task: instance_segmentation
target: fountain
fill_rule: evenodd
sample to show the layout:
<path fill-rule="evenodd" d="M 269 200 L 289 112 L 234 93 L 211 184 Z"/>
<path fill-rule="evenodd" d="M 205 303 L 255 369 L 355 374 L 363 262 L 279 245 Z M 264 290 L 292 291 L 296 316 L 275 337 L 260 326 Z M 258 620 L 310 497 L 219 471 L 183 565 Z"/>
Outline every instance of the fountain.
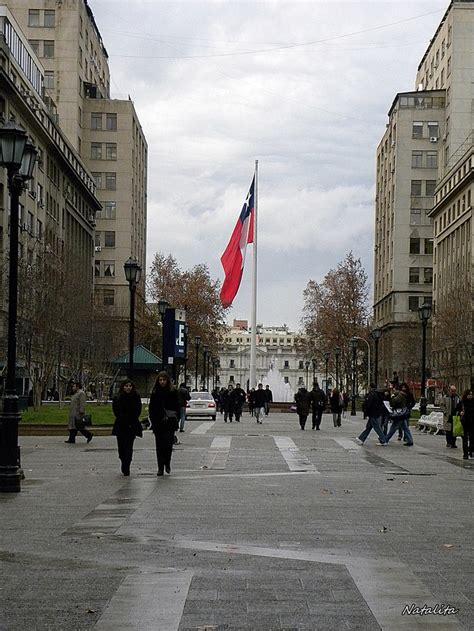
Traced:
<path fill-rule="evenodd" d="M 294 393 L 289 383 L 285 383 L 284 379 L 279 370 L 275 365 L 276 361 L 273 357 L 270 364 L 270 368 L 265 376 L 261 381 L 264 387 L 268 385 L 273 393 L 273 402 L 294 402 Z"/>

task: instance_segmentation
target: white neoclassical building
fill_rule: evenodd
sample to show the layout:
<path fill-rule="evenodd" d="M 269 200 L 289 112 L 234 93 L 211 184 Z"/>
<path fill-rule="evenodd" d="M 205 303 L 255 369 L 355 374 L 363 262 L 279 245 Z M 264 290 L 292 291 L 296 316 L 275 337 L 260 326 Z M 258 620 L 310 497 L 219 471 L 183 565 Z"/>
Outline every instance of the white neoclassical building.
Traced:
<path fill-rule="evenodd" d="M 284 382 L 295 392 L 303 385 L 311 389 L 314 377 L 323 388 L 324 386 L 324 375 L 313 369 L 312 362 L 305 357 L 304 352 L 297 350 L 296 342 L 297 334 L 289 330 L 288 326 L 284 324 L 280 326 L 265 326 L 260 323 L 257 327 L 257 345 L 256 368 L 257 382 L 267 382 L 269 371 L 279 372 Z M 220 346 L 219 353 L 219 386 L 226 386 L 230 383 L 240 383 L 243 388 L 247 388 L 250 375 L 250 362 L 251 330 L 246 320 L 234 320 L 233 325 L 226 334 Z"/>

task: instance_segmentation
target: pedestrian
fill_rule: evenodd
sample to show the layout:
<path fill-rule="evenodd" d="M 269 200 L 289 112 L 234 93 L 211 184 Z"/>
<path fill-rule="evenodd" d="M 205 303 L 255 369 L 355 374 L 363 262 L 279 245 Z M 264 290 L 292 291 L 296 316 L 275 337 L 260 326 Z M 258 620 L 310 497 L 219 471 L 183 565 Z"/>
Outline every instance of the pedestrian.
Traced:
<path fill-rule="evenodd" d="M 375 383 L 370 383 L 370 390 L 365 401 L 365 411 L 368 418 L 365 429 L 359 436 L 357 440 L 360 444 L 363 444 L 372 430 L 373 429 L 379 437 L 379 446 L 385 446 L 387 443 L 384 432 L 381 428 L 381 423 L 384 412 L 383 394 L 377 390 Z"/>
<path fill-rule="evenodd" d="M 149 410 L 149 415 L 153 432 L 154 432 L 158 467 L 157 476 L 164 476 L 164 469 L 169 475 L 171 471 L 170 465 L 173 447 L 175 432 L 178 428 L 178 418 L 180 410 L 177 392 L 171 383 L 170 378 L 167 372 L 163 371 L 158 373 L 156 382 L 150 397 Z"/>
<path fill-rule="evenodd" d="M 407 393 L 400 388 L 402 387 L 394 384 L 393 392 L 390 401 L 391 412 L 389 414 L 392 424 L 386 437 L 387 444 L 395 432 L 401 427 L 405 439 L 403 445 L 406 446 L 413 446 L 413 438 L 408 424 L 411 413 L 411 408 L 409 407 Z"/>
<path fill-rule="evenodd" d="M 411 411 L 415 404 L 415 399 L 409 388 L 408 384 L 406 382 L 402 382 L 398 388 L 405 394 L 406 400 L 406 405 L 410 412 L 411 417 Z M 403 437 L 405 443 L 407 440 L 407 436 L 403 432 L 401 424 L 398 430 L 398 441 Z M 407 424 L 409 427 L 409 417 L 407 420 Z"/>
<path fill-rule="evenodd" d="M 334 427 L 340 427 L 341 425 L 342 398 L 337 388 L 334 388 L 331 393 L 329 401 L 330 406 L 333 417 L 333 421 Z"/>
<path fill-rule="evenodd" d="M 179 413 L 179 432 L 184 432 L 185 423 L 186 419 L 186 410 L 187 402 L 192 398 L 187 388 L 185 383 L 181 383 L 177 391 L 178 400 L 180 412 Z"/>
<path fill-rule="evenodd" d="M 270 405 L 273 401 L 273 394 L 271 390 L 269 385 L 267 384 L 265 388 L 266 401 L 265 402 L 265 416 L 268 416 L 270 409 Z"/>
<path fill-rule="evenodd" d="M 221 398 L 223 403 L 224 417 L 224 422 L 233 422 L 233 417 L 234 412 L 233 407 L 233 401 L 231 400 L 231 396 L 233 389 L 233 385 L 229 384 L 227 388 L 222 394 Z"/>
<path fill-rule="evenodd" d="M 383 413 L 382 414 L 381 427 L 384 434 L 386 435 L 388 432 L 389 413 L 388 408 L 384 405 Z M 390 390 L 387 386 L 383 392 L 383 401 L 390 403 Z"/>
<path fill-rule="evenodd" d="M 86 395 L 82 388 L 82 384 L 79 382 L 72 382 L 72 391 L 73 393 L 70 402 L 68 427 L 69 431 L 69 438 L 64 442 L 72 444 L 75 443 L 75 439 L 78 431 L 87 439 L 87 443 L 90 443 L 93 437 L 93 434 L 85 428 L 85 424 L 84 420 L 86 409 Z"/>
<path fill-rule="evenodd" d="M 441 403 L 446 419 L 444 425 L 446 437 L 446 448 L 457 448 L 456 442 L 456 438 L 453 434 L 453 416 L 454 416 L 460 413 L 462 407 L 462 403 L 461 399 L 457 393 L 457 389 L 453 384 L 449 388 L 448 394 L 444 397 Z"/>
<path fill-rule="evenodd" d="M 349 401 L 349 396 L 346 391 L 344 391 L 341 396 L 342 396 L 342 408 L 343 414 L 341 414 L 345 417 L 347 412 Z"/>
<path fill-rule="evenodd" d="M 265 408 L 267 400 L 267 396 L 262 383 L 259 383 L 256 391 L 255 392 L 255 402 L 254 413 L 256 418 L 256 422 L 262 424 L 262 420 L 261 419 L 265 413 Z"/>
<path fill-rule="evenodd" d="M 255 402 L 255 397 L 256 393 L 255 388 L 251 388 L 250 392 L 248 394 L 247 399 L 250 416 L 254 416 Z"/>
<path fill-rule="evenodd" d="M 474 459 L 474 395 L 472 389 L 467 389 L 464 393 L 462 399 L 461 421 L 463 428 L 463 435 L 462 439 L 463 451 L 463 459 Z"/>
<path fill-rule="evenodd" d="M 311 392 L 312 416 L 312 429 L 320 430 L 321 421 L 323 412 L 326 406 L 326 397 L 323 391 L 319 386 L 318 382 L 314 380 L 313 387 Z"/>
<path fill-rule="evenodd" d="M 235 388 L 231 392 L 229 396 L 229 405 L 232 410 L 235 417 L 235 421 L 239 423 L 242 414 L 243 406 L 246 401 L 246 396 L 244 390 L 241 388 L 240 383 L 236 383 Z"/>
<path fill-rule="evenodd" d="M 296 403 L 296 410 L 299 417 L 299 422 L 301 430 L 304 430 L 311 405 L 311 395 L 303 385 L 299 389 L 294 398 Z"/>
<path fill-rule="evenodd" d="M 134 441 L 137 436 L 142 438 L 143 432 L 140 420 L 140 416 L 142 408 L 141 398 L 136 390 L 135 384 L 130 380 L 126 380 L 120 386 L 118 394 L 113 398 L 112 407 L 115 418 L 112 433 L 117 439 L 118 453 L 121 464 L 121 470 L 124 476 L 130 476 L 130 466 L 133 455 L 133 449 Z"/>

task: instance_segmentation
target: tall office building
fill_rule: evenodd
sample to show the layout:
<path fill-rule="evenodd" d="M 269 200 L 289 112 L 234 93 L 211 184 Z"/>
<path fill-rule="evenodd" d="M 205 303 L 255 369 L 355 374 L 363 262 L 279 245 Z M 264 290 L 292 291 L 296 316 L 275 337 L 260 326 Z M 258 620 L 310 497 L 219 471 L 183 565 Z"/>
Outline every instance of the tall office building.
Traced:
<path fill-rule="evenodd" d="M 422 303 L 433 301 L 435 314 L 432 320 L 436 328 L 436 292 L 439 288 L 436 267 L 439 263 L 437 235 L 432 226 L 437 226 L 435 208 L 439 208 L 444 178 L 472 145 L 472 131 L 474 127 L 474 97 L 471 80 L 474 72 L 474 0 L 452 0 L 418 67 L 414 91 L 398 94 L 390 108 L 388 125 L 377 151 L 377 177 L 375 215 L 374 300 L 374 324 L 383 330 L 380 345 L 379 378 L 390 378 L 395 370 L 403 378 L 419 380 L 420 360 L 419 353 L 421 330 L 417 312 Z M 440 365 L 430 366 L 441 376 Z M 467 194 L 465 190 L 465 207 L 467 212 Z"/>
<path fill-rule="evenodd" d="M 144 270 L 146 261 L 146 232 L 147 144 L 132 100 L 110 99 L 110 79 L 107 53 L 92 12 L 86 0 L 6 0 L 8 5 L 18 21 L 45 68 L 45 94 L 56 104 L 59 124 L 91 172 L 96 182 L 98 198 L 102 204 L 102 209 L 97 215 L 95 254 L 95 287 L 96 299 L 110 318 L 122 320 L 124 324 L 128 317 L 129 291 L 123 268 L 124 262 L 130 257 L 138 260 Z M 143 274 L 137 293 L 143 296 L 145 279 Z"/>

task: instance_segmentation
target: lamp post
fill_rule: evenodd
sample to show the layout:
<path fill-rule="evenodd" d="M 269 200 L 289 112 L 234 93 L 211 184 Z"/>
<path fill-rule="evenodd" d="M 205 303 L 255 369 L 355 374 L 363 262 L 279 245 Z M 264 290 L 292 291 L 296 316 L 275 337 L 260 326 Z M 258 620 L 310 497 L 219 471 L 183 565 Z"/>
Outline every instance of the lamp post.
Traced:
<path fill-rule="evenodd" d="M 166 311 L 169 306 L 169 304 L 166 300 L 162 299 L 158 303 L 158 307 L 161 319 L 162 329 L 162 346 L 161 350 L 162 358 L 162 370 L 166 370 L 167 362 L 165 364 L 165 347 L 164 324 L 164 320 Z"/>
<path fill-rule="evenodd" d="M 317 363 L 315 359 L 312 359 L 312 372 L 313 384 L 315 383 L 316 379 L 316 369 Z"/>
<path fill-rule="evenodd" d="M 199 352 L 199 348 L 201 344 L 201 337 L 199 336 L 195 336 L 195 390 L 198 391 L 198 364 Z"/>
<path fill-rule="evenodd" d="M 325 391 L 326 397 L 328 394 L 328 366 L 330 358 L 330 352 L 326 352 L 324 353 L 325 363 Z"/>
<path fill-rule="evenodd" d="M 336 370 L 336 389 L 339 390 L 339 364 L 340 348 L 336 346 L 335 350 Z"/>
<path fill-rule="evenodd" d="M 212 360 L 211 353 L 209 350 L 207 357 L 207 382 L 206 389 L 209 393 L 210 383 L 210 367 Z"/>
<path fill-rule="evenodd" d="M 305 362 L 306 376 L 306 387 L 308 390 L 308 384 L 309 372 L 310 362 L 308 361 Z"/>
<path fill-rule="evenodd" d="M 187 385 L 187 371 L 188 351 L 188 343 L 189 327 L 188 323 L 185 323 L 184 328 L 184 382 L 186 387 Z"/>
<path fill-rule="evenodd" d="M 352 389 L 351 416 L 356 416 L 356 355 L 358 343 L 358 338 L 353 336 L 350 340 L 350 346 L 352 350 Z"/>
<path fill-rule="evenodd" d="M 128 375 L 129 379 L 133 379 L 134 359 L 134 340 L 135 318 L 135 299 L 136 289 L 141 276 L 141 268 L 137 261 L 131 257 L 125 262 L 124 267 L 125 277 L 129 285 L 130 293 L 130 307 L 129 330 L 129 360 Z"/>
<path fill-rule="evenodd" d="M 419 317 L 422 323 L 422 350 L 421 383 L 420 405 L 419 406 L 420 416 L 425 415 L 427 410 L 426 389 L 426 335 L 427 325 L 432 313 L 432 308 L 430 304 L 424 303 L 418 310 Z"/>
<path fill-rule="evenodd" d="M 207 345 L 203 345 L 203 371 L 202 380 L 203 390 L 205 390 L 206 386 L 206 371 L 208 356 L 209 350 L 209 346 Z"/>
<path fill-rule="evenodd" d="M 370 387 L 371 375 L 371 360 L 370 345 L 368 341 L 364 338 L 358 336 L 354 336 L 352 339 L 363 341 L 367 346 L 368 356 L 367 378 L 367 389 L 368 391 Z"/>
<path fill-rule="evenodd" d="M 374 383 L 377 388 L 378 385 L 378 349 L 379 341 L 382 335 L 382 331 L 379 327 L 372 330 L 370 335 L 374 342 L 375 349 L 374 366 Z"/>
<path fill-rule="evenodd" d="M 5 381 L 3 401 L 3 410 L 0 416 L 0 492 L 20 492 L 20 450 L 18 444 L 18 424 L 21 419 L 16 390 L 16 358 L 17 342 L 16 338 L 18 294 L 19 206 L 19 198 L 25 188 L 25 182 L 32 178 L 37 151 L 33 144 L 29 142 L 24 129 L 11 121 L 0 127 L 0 165 L 7 170 L 7 182 L 10 195 L 9 273 L 8 288 L 8 316 L 7 369 Z"/>

